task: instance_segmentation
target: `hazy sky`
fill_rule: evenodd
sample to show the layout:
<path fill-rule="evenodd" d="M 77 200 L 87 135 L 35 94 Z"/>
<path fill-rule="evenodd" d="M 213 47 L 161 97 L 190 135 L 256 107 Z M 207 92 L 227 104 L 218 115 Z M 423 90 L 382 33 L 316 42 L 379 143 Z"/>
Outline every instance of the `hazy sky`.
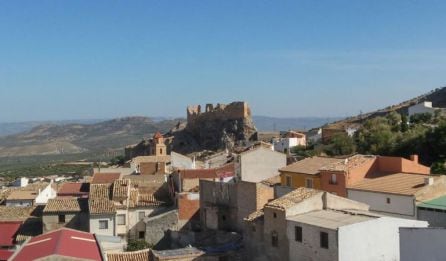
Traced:
<path fill-rule="evenodd" d="M 248 101 L 255 115 L 291 117 L 304 116 L 346 116 L 381 108 L 446 85 L 446 1 L 376 1 L 270 1 L 217 0 L 99 1 L 36 1 L 0 0 L 0 121 L 49 120 L 67 119 L 106 118 L 130 115 L 185 116 L 185 109 L 188 104 L 242 100 Z"/>

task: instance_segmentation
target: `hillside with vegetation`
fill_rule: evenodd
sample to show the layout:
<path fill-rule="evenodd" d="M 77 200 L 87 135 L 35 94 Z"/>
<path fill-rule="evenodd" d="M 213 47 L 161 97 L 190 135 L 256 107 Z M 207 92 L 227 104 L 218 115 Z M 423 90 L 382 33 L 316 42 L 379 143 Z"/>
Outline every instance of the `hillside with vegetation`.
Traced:
<path fill-rule="evenodd" d="M 182 119 L 155 121 L 146 117 L 127 117 L 90 124 L 68 124 L 64 125 L 46 124 L 37 126 L 26 132 L 10 136 L 0 137 L 0 157 L 30 156 L 43 155 L 62 155 L 66 154 L 97 153 L 101 153 L 107 151 L 121 150 L 126 145 L 136 143 L 158 131 L 162 132 L 166 132 L 176 125 Z"/>
<path fill-rule="evenodd" d="M 334 128 L 338 128 L 352 124 L 361 124 L 365 121 L 377 117 L 384 117 L 392 112 L 396 112 L 400 114 L 405 114 L 407 115 L 409 107 L 424 101 L 431 101 L 434 107 L 439 107 L 446 108 L 446 87 L 442 87 L 433 90 L 427 93 L 420 95 L 409 100 L 404 101 L 398 104 L 389 106 L 385 108 L 351 117 L 346 118 L 341 120 L 330 123 L 325 127 Z"/>
<path fill-rule="evenodd" d="M 406 115 L 394 111 L 384 116 L 378 116 L 364 121 L 361 128 L 351 137 L 346 134 L 338 134 L 333 137 L 329 143 L 323 144 L 313 144 L 306 148 L 295 148 L 294 152 L 300 155 L 305 156 L 325 154 L 333 156 L 346 155 L 355 153 L 381 155 L 408 157 L 412 154 L 418 154 L 420 158 L 420 162 L 428 166 L 432 166 L 432 173 L 446 173 L 445 165 L 446 159 L 446 115 L 439 111 L 434 114 L 417 114 L 408 119 Z"/>

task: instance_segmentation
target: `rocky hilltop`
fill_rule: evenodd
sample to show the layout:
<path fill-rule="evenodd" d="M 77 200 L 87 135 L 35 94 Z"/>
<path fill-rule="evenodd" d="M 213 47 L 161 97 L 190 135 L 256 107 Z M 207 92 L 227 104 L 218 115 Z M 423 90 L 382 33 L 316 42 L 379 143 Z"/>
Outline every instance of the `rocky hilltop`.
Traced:
<path fill-rule="evenodd" d="M 216 151 L 226 149 L 230 149 L 236 145 L 246 143 L 257 138 L 257 131 L 252 120 L 251 111 L 246 102 L 233 102 L 227 105 L 223 104 L 212 105 L 214 104 L 207 104 L 203 111 L 200 105 L 187 106 L 187 123 L 179 122 L 168 132 L 164 136 L 164 141 L 169 151 L 173 151 L 186 154 L 206 150 L 211 150 Z M 141 155 L 148 155 L 150 151 L 150 147 L 152 143 L 152 139 L 146 139 L 137 144 L 125 147 L 125 155 L 127 159 Z"/>
<path fill-rule="evenodd" d="M 172 150 L 185 153 L 203 150 L 219 150 L 227 148 L 231 148 L 235 145 L 255 139 L 257 131 L 252 120 L 251 110 L 246 102 L 233 102 L 229 104 L 218 104 L 215 106 L 212 104 L 207 104 L 203 111 L 200 105 L 188 106 L 187 111 L 187 124 L 183 127 L 172 130 L 169 134 L 173 136 L 173 141 L 171 145 Z"/>

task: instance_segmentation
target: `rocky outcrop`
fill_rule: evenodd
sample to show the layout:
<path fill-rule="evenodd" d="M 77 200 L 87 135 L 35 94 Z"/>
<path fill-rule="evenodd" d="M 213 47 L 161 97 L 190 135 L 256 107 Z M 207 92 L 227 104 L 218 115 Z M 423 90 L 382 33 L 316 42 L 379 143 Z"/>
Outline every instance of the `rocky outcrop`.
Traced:
<path fill-rule="evenodd" d="M 251 110 L 246 102 L 234 102 L 228 105 L 220 104 L 215 105 L 207 104 L 204 112 L 201 112 L 201 106 L 189 106 L 187 110 L 187 124 L 185 128 L 171 133 L 174 137 L 171 150 L 183 153 L 187 153 L 204 150 L 219 150 L 227 148 L 231 149 L 234 145 L 243 143 L 254 139 L 257 132 L 251 117 Z"/>

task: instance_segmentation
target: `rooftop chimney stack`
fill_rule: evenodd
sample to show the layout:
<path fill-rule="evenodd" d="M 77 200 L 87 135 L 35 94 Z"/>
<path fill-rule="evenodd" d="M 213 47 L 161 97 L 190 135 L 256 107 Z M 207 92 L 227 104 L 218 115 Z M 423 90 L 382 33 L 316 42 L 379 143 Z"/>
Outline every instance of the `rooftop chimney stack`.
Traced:
<path fill-rule="evenodd" d="M 418 163 L 419 159 L 418 160 L 418 155 L 416 154 L 414 154 L 410 156 L 410 160 L 416 163 Z"/>
<path fill-rule="evenodd" d="M 424 182 L 426 186 L 433 185 L 434 181 L 434 178 L 432 177 L 426 177 L 425 179 L 424 177 Z"/>

